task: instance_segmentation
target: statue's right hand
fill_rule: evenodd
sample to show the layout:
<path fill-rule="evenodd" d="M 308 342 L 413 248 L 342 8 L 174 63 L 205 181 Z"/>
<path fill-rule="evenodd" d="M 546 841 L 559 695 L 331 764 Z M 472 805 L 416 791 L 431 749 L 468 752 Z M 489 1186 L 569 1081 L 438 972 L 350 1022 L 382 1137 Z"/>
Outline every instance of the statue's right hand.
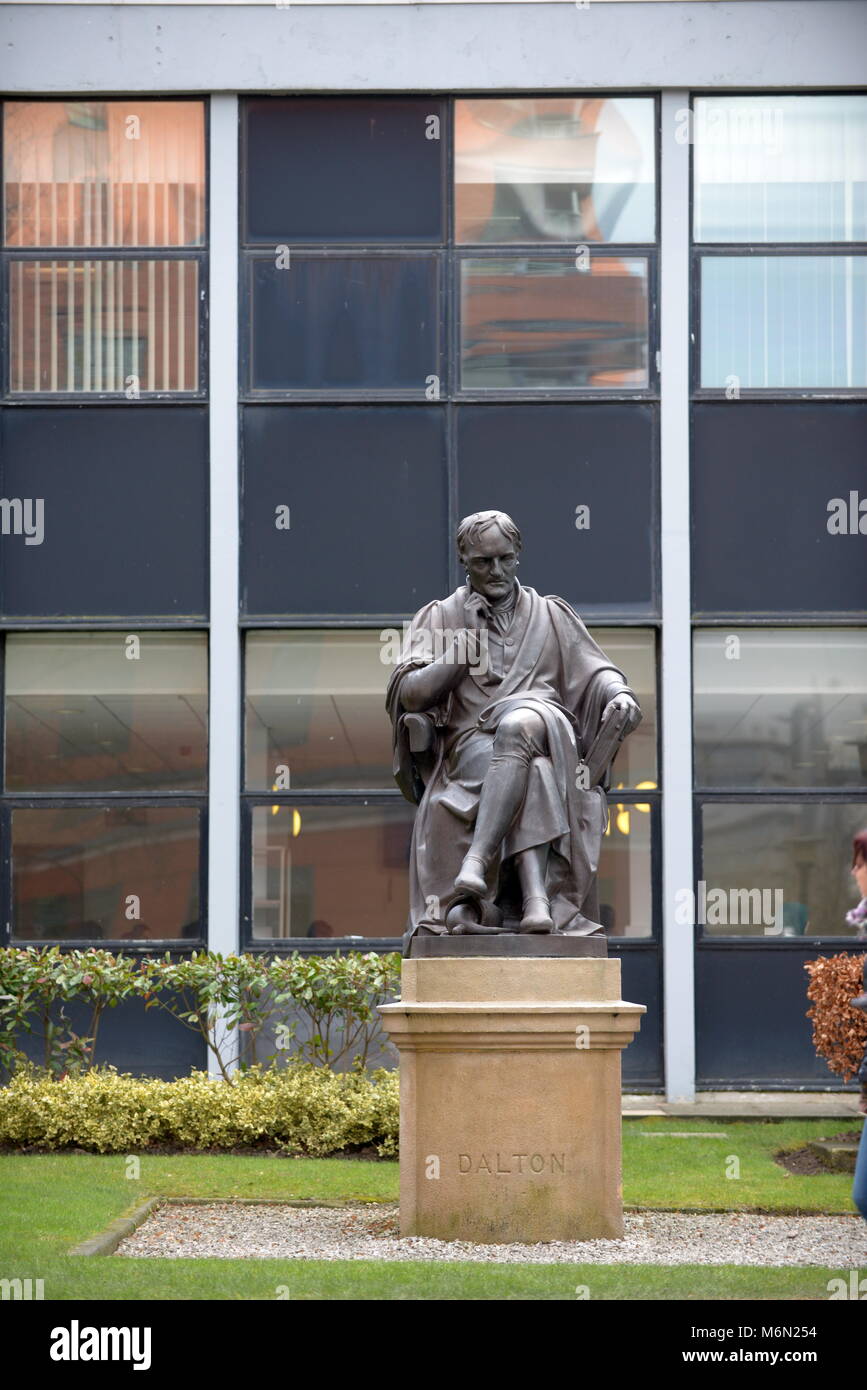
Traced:
<path fill-rule="evenodd" d="M 464 604 L 464 612 L 467 629 L 471 631 L 477 631 L 487 627 L 488 611 L 487 604 L 482 596 L 478 594 L 471 594 Z"/>

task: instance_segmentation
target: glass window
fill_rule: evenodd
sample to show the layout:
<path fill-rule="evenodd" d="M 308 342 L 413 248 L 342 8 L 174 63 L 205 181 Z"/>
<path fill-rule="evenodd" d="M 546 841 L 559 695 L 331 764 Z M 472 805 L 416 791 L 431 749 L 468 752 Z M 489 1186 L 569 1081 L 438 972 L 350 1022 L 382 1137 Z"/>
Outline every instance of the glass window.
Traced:
<path fill-rule="evenodd" d="M 712 388 L 861 388 L 867 385 L 867 256 L 705 256 L 701 263 L 701 386 Z"/>
<path fill-rule="evenodd" d="M 204 634 L 145 632 L 135 636 L 120 633 L 10 634 L 6 638 L 6 791 L 35 792 L 205 790 L 207 749 L 207 640 Z"/>
<path fill-rule="evenodd" d="M 445 200 L 443 188 L 447 141 L 444 101 L 426 97 L 331 97 L 256 98 L 245 100 L 246 238 L 251 244 L 344 243 L 439 243 L 443 241 Z"/>
<path fill-rule="evenodd" d="M 255 941 L 294 938 L 400 938 L 407 927 L 409 895 L 408 866 L 414 809 L 396 798 L 394 804 L 362 805 L 254 807 L 253 811 L 252 864 L 253 881 L 252 934 Z"/>
<path fill-rule="evenodd" d="M 867 629 L 719 629 L 694 633 L 695 778 L 697 786 L 762 788 L 859 786 L 867 782 Z"/>
<path fill-rule="evenodd" d="M 584 270 L 576 267 L 576 256 L 552 258 L 526 257 L 466 258 L 461 263 L 461 384 L 464 389 L 536 390 L 555 389 L 640 389 L 648 386 L 648 268 L 646 260 L 591 256 Z"/>
<path fill-rule="evenodd" d="M 856 937 L 857 929 L 846 922 L 846 914 L 856 906 L 860 896 L 850 872 L 853 836 L 867 826 L 867 806 L 862 802 L 777 802 L 755 801 L 738 804 L 705 804 L 702 808 L 702 875 L 692 903 L 679 906 L 687 914 L 682 920 L 696 921 L 711 936 L 820 937 Z"/>
<path fill-rule="evenodd" d="M 118 392 L 133 400 L 143 393 L 197 391 L 199 386 L 198 295 L 198 264 L 188 260 L 96 260 L 10 262 L 10 388 L 12 392 Z"/>
<path fill-rule="evenodd" d="M 719 96 L 696 98 L 694 112 L 694 206 L 695 240 L 699 242 L 846 242 L 867 240 L 867 95 Z"/>
<path fill-rule="evenodd" d="M 358 257 L 304 258 L 290 254 L 289 264 L 282 267 L 275 260 L 251 260 L 251 387 L 255 390 L 331 390 L 347 394 L 361 390 L 399 390 L 430 399 L 431 382 L 440 385 L 438 278 L 436 258 Z"/>
<path fill-rule="evenodd" d="M 8 247 L 143 247 L 201 246 L 205 239 L 205 185 L 204 106 L 201 101 L 152 101 L 130 98 L 123 101 L 9 101 L 4 106 L 5 238 Z"/>
<path fill-rule="evenodd" d="M 653 241 L 655 232 L 654 139 L 655 116 L 653 99 L 560 96 L 466 99 L 455 102 L 455 234 L 457 243 L 618 242 L 628 244 Z"/>
<path fill-rule="evenodd" d="M 200 939 L 203 935 L 199 898 L 200 812 L 192 807 L 111 806 L 17 809 L 11 812 L 12 836 L 13 936 L 20 940 L 74 940 L 103 941 Z"/>
<path fill-rule="evenodd" d="M 655 635 L 653 631 L 636 629 L 589 627 L 590 634 L 616 666 L 623 672 L 641 707 L 643 716 L 642 722 L 621 747 L 613 766 L 611 779 L 612 797 L 617 789 L 630 788 L 649 790 L 657 788 L 657 713 Z"/>
<path fill-rule="evenodd" d="M 378 632 L 301 631 L 248 633 L 246 651 L 246 786 L 253 790 L 394 788 L 390 723 L 385 708 L 385 691 L 389 673 L 389 650 Z"/>
<path fill-rule="evenodd" d="M 597 879 L 599 908 L 599 920 L 605 928 L 607 936 L 614 938 L 640 938 L 652 935 L 653 907 L 652 882 L 652 852 L 653 815 L 650 804 L 617 803 L 613 791 L 609 798 L 609 826 L 603 839 Z"/>

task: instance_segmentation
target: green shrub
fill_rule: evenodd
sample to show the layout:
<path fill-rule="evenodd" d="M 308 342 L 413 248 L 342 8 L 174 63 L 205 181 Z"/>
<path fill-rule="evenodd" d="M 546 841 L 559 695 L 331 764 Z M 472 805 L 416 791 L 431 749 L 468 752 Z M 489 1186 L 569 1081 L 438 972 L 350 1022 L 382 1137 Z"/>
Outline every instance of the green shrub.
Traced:
<path fill-rule="evenodd" d="M 325 1067 L 307 1063 L 292 1063 L 281 1069 L 252 1068 L 238 1076 L 233 1086 L 199 1071 L 175 1081 L 139 1079 L 108 1068 L 93 1068 L 83 1075 L 58 1081 L 32 1067 L 20 1069 L 0 1092 L 0 1144 L 53 1150 L 74 1147 L 102 1153 L 127 1153 L 155 1146 L 228 1149 L 261 1144 L 283 1147 L 287 1152 L 320 1156 L 359 1146 L 375 1145 L 381 1156 L 396 1156 L 399 1130 L 398 1076 L 383 1069 L 338 1074 Z"/>
<path fill-rule="evenodd" d="M 42 1039 L 43 1064 L 57 1079 L 84 1072 L 94 1064 L 97 1033 L 103 1012 L 125 1000 L 142 999 L 147 1009 L 160 1008 L 202 1037 L 225 1082 L 234 1082 L 238 1069 L 276 1062 L 277 1052 L 266 1058 L 260 1056 L 263 1033 L 272 1030 L 278 1050 L 289 1050 L 302 1060 L 329 1066 L 349 1063 L 365 1066 L 372 1049 L 385 1041 L 377 1008 L 400 988 L 400 956 L 353 952 L 325 956 L 233 954 L 199 951 L 177 957 L 135 959 L 101 949 L 65 950 L 56 947 L 0 948 L 0 1065 L 11 1071 L 21 1062 L 24 1035 Z M 90 1016 L 86 1034 L 80 1037 L 73 1030 L 65 1007 L 73 1001 L 85 1004 Z M 295 1013 L 306 1023 L 308 1036 L 297 1039 Z"/>

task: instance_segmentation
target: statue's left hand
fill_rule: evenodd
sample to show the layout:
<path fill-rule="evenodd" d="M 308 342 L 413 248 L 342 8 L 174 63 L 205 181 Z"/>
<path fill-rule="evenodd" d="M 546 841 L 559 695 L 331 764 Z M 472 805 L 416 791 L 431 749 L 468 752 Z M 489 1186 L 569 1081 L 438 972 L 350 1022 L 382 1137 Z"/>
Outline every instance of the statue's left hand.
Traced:
<path fill-rule="evenodd" d="M 628 722 L 624 731 L 624 737 L 633 731 L 641 721 L 642 717 L 641 709 L 633 698 L 625 693 L 621 693 L 608 702 L 602 712 L 601 721 L 603 725 L 615 709 L 628 712 Z"/>

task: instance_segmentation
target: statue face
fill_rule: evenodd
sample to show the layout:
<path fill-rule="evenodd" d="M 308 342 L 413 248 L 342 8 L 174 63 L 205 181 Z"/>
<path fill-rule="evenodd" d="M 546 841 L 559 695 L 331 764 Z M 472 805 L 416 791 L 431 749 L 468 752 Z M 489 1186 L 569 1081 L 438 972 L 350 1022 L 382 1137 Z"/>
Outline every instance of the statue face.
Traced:
<path fill-rule="evenodd" d="M 491 601 L 502 600 L 513 587 L 518 560 L 518 553 L 513 544 L 504 535 L 498 526 L 492 526 L 485 531 L 480 539 L 460 556 L 467 571 L 471 588 Z"/>

